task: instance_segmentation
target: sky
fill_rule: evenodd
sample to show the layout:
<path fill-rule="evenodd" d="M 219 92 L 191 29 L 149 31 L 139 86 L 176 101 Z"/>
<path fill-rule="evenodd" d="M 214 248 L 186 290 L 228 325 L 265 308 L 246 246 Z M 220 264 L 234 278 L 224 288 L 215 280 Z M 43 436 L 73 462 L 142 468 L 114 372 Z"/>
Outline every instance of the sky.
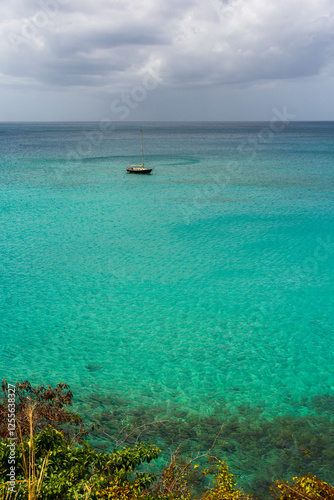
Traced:
<path fill-rule="evenodd" d="M 0 3 L 0 121 L 135 121 L 139 120 L 162 121 L 229 121 L 270 120 L 278 111 L 296 120 L 334 120 L 334 0 L 15 0 Z"/>

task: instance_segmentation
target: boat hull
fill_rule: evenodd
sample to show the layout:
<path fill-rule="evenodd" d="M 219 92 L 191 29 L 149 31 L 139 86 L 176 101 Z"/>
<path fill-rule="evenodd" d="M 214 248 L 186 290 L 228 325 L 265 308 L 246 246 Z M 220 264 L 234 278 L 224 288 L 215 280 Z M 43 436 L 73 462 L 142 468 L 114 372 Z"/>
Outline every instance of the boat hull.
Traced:
<path fill-rule="evenodd" d="M 142 168 L 132 168 L 130 167 L 126 169 L 128 173 L 137 174 L 146 174 L 146 175 L 151 173 L 152 171 L 152 169 Z"/>

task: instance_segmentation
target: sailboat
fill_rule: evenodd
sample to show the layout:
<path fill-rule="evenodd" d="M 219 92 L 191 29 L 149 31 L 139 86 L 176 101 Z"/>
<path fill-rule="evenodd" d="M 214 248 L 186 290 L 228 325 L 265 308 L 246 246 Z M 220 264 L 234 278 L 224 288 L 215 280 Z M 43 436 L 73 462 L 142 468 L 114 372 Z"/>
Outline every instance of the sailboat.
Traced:
<path fill-rule="evenodd" d="M 140 165 L 132 165 L 126 169 L 128 173 L 141 174 L 150 174 L 152 170 L 153 169 L 146 168 L 144 167 L 144 163 L 143 144 L 143 134 L 141 129 L 141 138 L 142 158 L 142 164 Z"/>

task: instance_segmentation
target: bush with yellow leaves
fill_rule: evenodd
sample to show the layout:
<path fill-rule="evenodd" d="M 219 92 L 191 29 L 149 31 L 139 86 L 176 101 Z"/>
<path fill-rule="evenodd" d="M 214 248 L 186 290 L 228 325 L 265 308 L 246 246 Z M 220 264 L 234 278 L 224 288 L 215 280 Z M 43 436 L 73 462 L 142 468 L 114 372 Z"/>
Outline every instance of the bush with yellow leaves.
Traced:
<path fill-rule="evenodd" d="M 308 474 L 302 477 L 294 477 L 292 484 L 277 481 L 273 490 L 276 494 L 278 500 L 333 500 L 334 498 L 334 487 L 319 479 L 314 476 Z"/>
<path fill-rule="evenodd" d="M 236 489 L 237 482 L 234 478 L 233 474 L 229 472 L 229 468 L 225 461 L 215 459 L 215 463 L 209 469 L 204 469 L 203 474 L 205 475 L 209 474 L 213 476 L 213 487 L 202 496 L 200 500 L 251 500 L 254 498 L 250 495 L 247 495 L 241 491 Z"/>

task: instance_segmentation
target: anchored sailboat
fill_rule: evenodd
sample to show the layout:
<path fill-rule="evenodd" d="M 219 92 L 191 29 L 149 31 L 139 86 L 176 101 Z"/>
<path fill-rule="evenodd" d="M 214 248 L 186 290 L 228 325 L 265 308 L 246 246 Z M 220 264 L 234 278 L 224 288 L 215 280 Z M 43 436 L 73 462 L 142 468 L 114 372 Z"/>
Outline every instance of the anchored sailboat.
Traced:
<path fill-rule="evenodd" d="M 126 169 L 128 173 L 143 174 L 149 174 L 151 173 L 152 169 L 146 168 L 144 166 L 144 162 L 143 143 L 143 134 L 141 129 L 141 137 L 142 157 L 142 164 L 140 165 L 132 165 Z"/>

